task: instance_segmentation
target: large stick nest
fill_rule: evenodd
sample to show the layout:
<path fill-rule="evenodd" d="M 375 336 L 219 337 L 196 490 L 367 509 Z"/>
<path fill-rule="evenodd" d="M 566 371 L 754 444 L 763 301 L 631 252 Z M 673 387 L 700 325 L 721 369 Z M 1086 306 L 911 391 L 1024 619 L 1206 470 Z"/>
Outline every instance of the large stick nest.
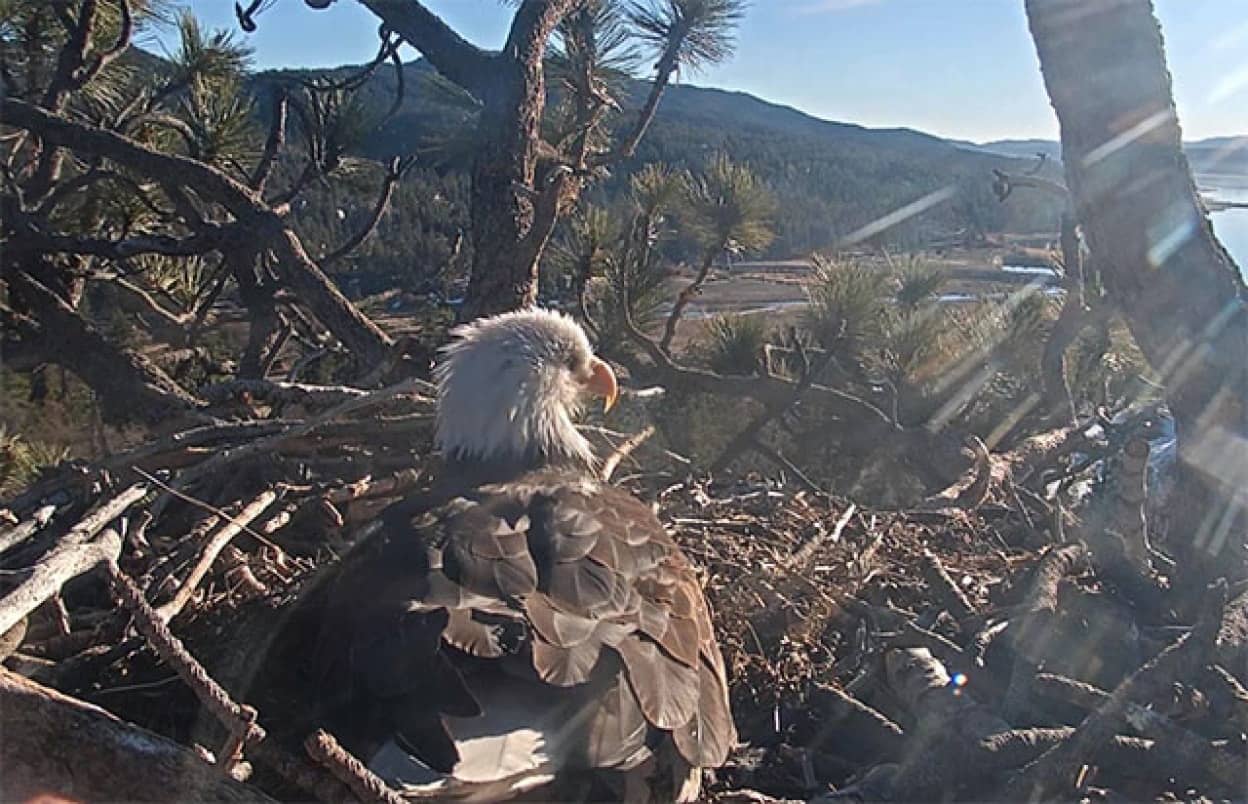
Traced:
<path fill-rule="evenodd" d="M 655 450 L 633 443 L 627 486 L 652 502 L 703 574 L 730 672 L 734 712 L 743 743 L 706 788 L 720 800 L 833 796 L 888 800 L 1074 796 L 1146 798 L 1243 795 L 1248 699 L 1242 685 L 1248 594 L 1226 603 L 1226 586 L 1193 590 L 1154 574 L 1124 572 L 1122 557 L 1052 540 L 1048 511 L 1015 492 L 968 511 L 952 508 L 884 512 L 759 477 L 709 480 L 687 476 Z M 348 389 L 272 391 L 270 420 L 233 423 L 155 441 L 101 466 L 71 466 L 9 503 L 12 526 L 0 533 L 7 607 L 14 591 L 72 537 L 94 546 L 105 524 L 121 535 L 114 569 L 71 579 L 8 636 L 6 668 L 186 745 L 273 795 L 348 796 L 318 769 L 330 768 L 359 798 L 387 797 L 347 762 L 325 757 L 327 735 L 313 757 L 274 754 L 249 722 L 272 731 L 288 713 L 261 710 L 255 720 L 228 694 L 241 689 L 276 621 L 316 570 L 334 561 L 388 503 L 429 486 L 437 467 L 429 457 L 430 401 L 411 386 L 366 397 Z M 91 533 L 80 525 L 131 480 L 149 493 Z M 197 660 L 223 689 L 215 694 L 186 667 Z M 187 650 L 170 646 L 152 619 L 167 622 Z M 132 579 L 143 600 L 127 600 L 126 579 Z"/>

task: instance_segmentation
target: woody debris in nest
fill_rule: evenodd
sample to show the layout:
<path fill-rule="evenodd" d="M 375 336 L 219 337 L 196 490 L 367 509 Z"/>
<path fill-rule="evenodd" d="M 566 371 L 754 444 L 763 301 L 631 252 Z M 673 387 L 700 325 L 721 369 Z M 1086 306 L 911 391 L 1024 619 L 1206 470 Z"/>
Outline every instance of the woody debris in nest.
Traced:
<path fill-rule="evenodd" d="M 1037 488 L 1001 475 L 978 448 L 973 504 L 886 511 L 762 477 L 700 479 L 644 434 L 608 443 L 620 452 L 608 465 L 634 468 L 623 481 L 652 502 L 703 575 L 728 667 L 741 745 L 705 787 L 716 801 L 1227 797 L 1243 795 L 1248 697 L 1243 676 L 1248 592 L 1218 582 L 1194 598 L 1177 577 L 1158 576 L 1135 475 L 1120 484 L 1105 531 L 1121 538 L 1063 542 L 1076 523 Z M 0 796 L 25 798 L 51 789 L 81 798 L 257 800 L 297 794 L 326 801 L 395 800 L 397 796 L 324 732 L 309 736 L 301 756 L 267 738 L 289 713 L 253 710 L 239 695 L 270 628 L 306 581 L 370 529 L 385 505 L 428 487 L 436 473 L 428 442 L 432 405 L 427 388 L 413 382 L 373 393 L 299 391 L 333 403 L 309 419 L 222 423 L 154 441 L 101 466 L 72 466 L 8 503 L 0 538 L 0 720 Z M 1140 443 L 1129 440 L 1128 469 L 1140 464 Z"/>

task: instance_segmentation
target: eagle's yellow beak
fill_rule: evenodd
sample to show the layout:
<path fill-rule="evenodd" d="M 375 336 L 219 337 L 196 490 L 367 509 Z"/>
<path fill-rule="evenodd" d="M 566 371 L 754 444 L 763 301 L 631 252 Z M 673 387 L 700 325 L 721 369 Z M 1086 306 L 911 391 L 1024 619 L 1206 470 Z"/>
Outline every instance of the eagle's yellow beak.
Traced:
<path fill-rule="evenodd" d="M 591 364 L 591 374 L 585 385 L 589 392 L 604 399 L 604 413 L 609 411 L 614 405 L 618 397 L 618 383 L 614 372 L 610 365 L 601 359 L 594 358 Z"/>

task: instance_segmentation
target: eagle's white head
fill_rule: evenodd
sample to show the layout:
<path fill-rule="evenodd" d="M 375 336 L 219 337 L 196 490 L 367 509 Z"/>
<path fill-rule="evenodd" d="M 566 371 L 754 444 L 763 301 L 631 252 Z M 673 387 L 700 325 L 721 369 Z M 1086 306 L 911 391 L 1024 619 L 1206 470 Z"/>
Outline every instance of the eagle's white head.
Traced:
<path fill-rule="evenodd" d="M 602 397 L 608 410 L 619 393 L 615 376 L 609 365 L 594 355 L 586 333 L 571 317 L 549 310 L 529 309 L 480 319 L 452 330 L 453 341 L 444 348 L 434 374 L 438 387 L 436 442 L 445 457 L 453 460 L 534 467 L 552 464 L 592 466 L 594 461 L 591 445 L 575 428 L 575 419 L 588 396 Z"/>

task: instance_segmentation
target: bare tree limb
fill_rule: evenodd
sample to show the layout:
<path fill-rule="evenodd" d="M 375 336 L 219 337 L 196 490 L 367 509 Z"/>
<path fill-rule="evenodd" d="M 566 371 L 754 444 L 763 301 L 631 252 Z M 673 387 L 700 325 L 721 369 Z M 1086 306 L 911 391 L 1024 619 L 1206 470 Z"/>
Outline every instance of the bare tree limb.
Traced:
<path fill-rule="evenodd" d="M 403 174 L 405 167 L 399 158 L 395 157 L 389 165 L 371 215 L 363 227 L 340 246 L 320 259 L 319 264 L 324 268 L 350 254 L 367 240 L 376 229 L 387 212 L 395 187 Z"/>
<path fill-rule="evenodd" d="M 269 130 L 261 157 L 250 177 L 250 183 L 255 192 L 262 197 L 269 179 L 285 144 L 289 98 L 284 88 L 278 86 L 273 89 L 273 111 Z"/>
<path fill-rule="evenodd" d="M 7 124 L 27 129 L 53 144 L 111 159 L 119 164 L 167 184 L 195 187 L 197 194 L 223 206 L 259 240 L 270 246 L 276 254 L 278 272 L 314 314 L 368 366 L 380 361 L 392 345 L 392 339 L 348 302 L 307 254 L 297 236 L 275 212 L 263 203 L 253 190 L 215 168 L 185 157 L 160 153 L 113 132 L 61 118 L 17 99 L 7 97 L 0 100 L 0 114 Z"/>
<path fill-rule="evenodd" d="M 39 321 L 5 312 L 0 317 L 22 334 L 23 340 L 36 344 L 49 361 L 59 363 L 79 376 L 98 393 L 110 417 L 119 420 L 142 419 L 155 422 L 192 414 L 202 405 L 143 355 L 112 343 L 53 291 L 23 272 L 14 271 L 7 278 L 11 292 L 16 291 L 37 316 Z"/>

